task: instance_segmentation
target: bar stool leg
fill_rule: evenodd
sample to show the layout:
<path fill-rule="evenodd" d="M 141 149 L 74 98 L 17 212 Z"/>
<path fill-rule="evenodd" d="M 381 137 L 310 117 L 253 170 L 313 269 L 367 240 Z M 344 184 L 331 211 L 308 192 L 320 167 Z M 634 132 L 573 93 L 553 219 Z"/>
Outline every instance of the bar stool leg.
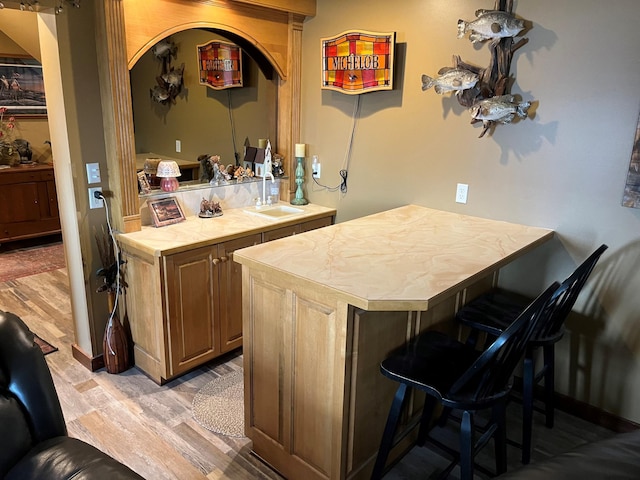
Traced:
<path fill-rule="evenodd" d="M 522 441 L 522 463 L 527 465 L 530 461 L 532 434 L 533 408 L 534 368 L 535 364 L 532 351 L 528 348 L 524 358 L 523 369 L 523 398 Z"/>
<path fill-rule="evenodd" d="M 473 424 L 473 414 L 465 409 L 462 415 L 460 430 L 460 458 L 461 480 L 473 480 L 473 444 L 474 440 L 473 435 L 474 431 Z"/>
<path fill-rule="evenodd" d="M 544 378 L 545 386 L 545 404 L 546 426 L 549 428 L 553 428 L 554 424 L 554 399 L 555 355 L 554 344 L 550 345 L 545 345 L 543 348 L 545 374 Z"/>
<path fill-rule="evenodd" d="M 389 453 L 392 447 L 395 434 L 404 403 L 407 396 L 407 392 L 408 388 L 406 384 L 401 383 L 398 388 L 391 406 L 378 453 L 371 477 L 371 480 L 378 480 L 382 478 Z"/>

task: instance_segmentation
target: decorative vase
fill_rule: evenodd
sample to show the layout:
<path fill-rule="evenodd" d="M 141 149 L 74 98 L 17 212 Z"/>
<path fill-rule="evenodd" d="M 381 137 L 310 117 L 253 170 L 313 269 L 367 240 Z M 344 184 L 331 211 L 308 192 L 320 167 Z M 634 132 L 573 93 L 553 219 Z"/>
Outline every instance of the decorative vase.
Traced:
<path fill-rule="evenodd" d="M 108 373 L 115 374 L 126 371 L 130 366 L 129 348 L 127 335 L 125 330 L 117 315 L 114 313 L 108 321 L 105 330 L 103 341 L 103 357 L 105 366 Z M 115 292 L 109 292 L 108 296 L 109 311 L 113 313 Z"/>

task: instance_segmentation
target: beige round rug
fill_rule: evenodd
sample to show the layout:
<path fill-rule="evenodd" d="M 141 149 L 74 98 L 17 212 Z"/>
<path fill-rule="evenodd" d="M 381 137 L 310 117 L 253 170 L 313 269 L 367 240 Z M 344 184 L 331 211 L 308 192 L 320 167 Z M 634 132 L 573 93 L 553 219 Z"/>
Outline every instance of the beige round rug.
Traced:
<path fill-rule="evenodd" d="M 233 437 L 244 437 L 244 407 L 243 384 L 243 371 L 235 371 L 213 380 L 200 389 L 193 401 L 193 415 L 196 421 L 204 427 L 214 432 Z"/>

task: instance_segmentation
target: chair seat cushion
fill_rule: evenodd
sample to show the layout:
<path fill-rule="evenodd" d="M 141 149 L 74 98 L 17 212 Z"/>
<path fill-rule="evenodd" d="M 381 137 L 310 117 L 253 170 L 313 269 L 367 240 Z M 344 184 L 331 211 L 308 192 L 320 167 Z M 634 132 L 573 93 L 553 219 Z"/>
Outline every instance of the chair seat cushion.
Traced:
<path fill-rule="evenodd" d="M 532 464 L 501 476 L 499 480 L 585 480 L 590 479 L 605 480 L 628 480 L 640 478 L 640 430 L 629 433 L 620 434 L 608 439 L 580 446 L 572 451 Z"/>
<path fill-rule="evenodd" d="M 61 480 L 65 479 L 82 480 L 107 479 L 111 480 L 126 479 L 144 479 L 129 468 L 92 446 L 79 440 L 64 436 L 60 436 L 46 440 L 30 450 L 6 475 L 5 480 L 43 479 L 52 480 Z"/>

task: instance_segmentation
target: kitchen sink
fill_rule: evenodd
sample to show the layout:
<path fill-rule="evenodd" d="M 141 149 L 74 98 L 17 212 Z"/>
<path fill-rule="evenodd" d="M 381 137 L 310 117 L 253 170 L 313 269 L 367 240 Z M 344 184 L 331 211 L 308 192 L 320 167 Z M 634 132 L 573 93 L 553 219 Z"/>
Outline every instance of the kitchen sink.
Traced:
<path fill-rule="evenodd" d="M 300 214 L 304 212 L 304 210 L 286 205 L 275 205 L 277 206 L 256 207 L 243 210 L 247 213 L 265 218 L 276 219 L 295 215 Z"/>

